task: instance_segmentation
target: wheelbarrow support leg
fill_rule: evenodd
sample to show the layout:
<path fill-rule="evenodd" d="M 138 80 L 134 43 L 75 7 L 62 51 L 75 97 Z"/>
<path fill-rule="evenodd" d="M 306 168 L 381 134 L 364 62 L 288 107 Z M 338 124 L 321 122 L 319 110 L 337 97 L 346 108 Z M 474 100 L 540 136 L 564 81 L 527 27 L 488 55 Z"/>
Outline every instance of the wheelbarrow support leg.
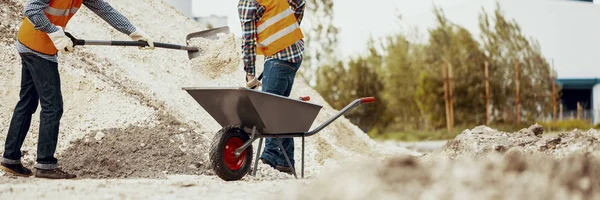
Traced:
<path fill-rule="evenodd" d="M 298 179 L 295 169 L 295 168 L 291 163 L 289 158 L 285 150 L 279 137 L 276 137 L 277 140 L 279 144 L 280 149 L 282 152 L 284 156 L 285 157 L 288 164 L 292 169 L 293 173 L 295 178 Z"/>
<path fill-rule="evenodd" d="M 258 161 L 260 157 L 261 153 L 261 149 L 263 142 L 264 138 L 261 137 L 259 140 L 259 145 L 258 147 L 256 156 L 253 170 L 252 171 L 252 176 L 256 176 L 256 174 L 258 170 Z"/>
<path fill-rule="evenodd" d="M 247 149 L 258 137 L 259 133 L 257 133 L 256 128 L 257 127 L 253 127 L 253 131 L 250 140 L 243 144 L 240 148 L 236 149 L 234 153 L 237 159 L 239 157 L 243 151 Z"/>
<path fill-rule="evenodd" d="M 304 178 L 304 156 L 305 148 L 304 150 L 305 144 L 305 134 L 303 134 L 302 137 L 302 160 L 301 171 L 302 169 L 301 174 L 301 178 Z"/>

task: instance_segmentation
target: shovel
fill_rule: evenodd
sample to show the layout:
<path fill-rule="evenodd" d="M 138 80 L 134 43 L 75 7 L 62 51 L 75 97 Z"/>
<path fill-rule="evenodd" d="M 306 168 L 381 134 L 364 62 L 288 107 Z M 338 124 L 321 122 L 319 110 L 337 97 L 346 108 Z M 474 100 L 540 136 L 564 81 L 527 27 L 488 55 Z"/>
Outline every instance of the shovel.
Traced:
<path fill-rule="evenodd" d="M 148 43 L 144 41 L 113 41 L 91 40 L 85 40 L 77 39 L 69 33 L 65 33 L 73 42 L 74 46 L 81 45 L 90 45 L 113 46 L 126 46 L 149 47 Z M 218 34 L 229 34 L 230 32 L 228 25 L 223 27 L 215 28 L 193 33 L 188 34 L 186 38 L 186 44 L 189 45 L 189 40 L 193 38 L 204 38 L 214 40 L 218 38 Z M 190 60 L 200 56 L 200 52 L 198 47 L 190 46 L 185 46 L 173 44 L 154 42 L 154 46 L 158 48 L 163 48 L 179 50 L 186 50 L 188 53 L 188 57 Z"/>

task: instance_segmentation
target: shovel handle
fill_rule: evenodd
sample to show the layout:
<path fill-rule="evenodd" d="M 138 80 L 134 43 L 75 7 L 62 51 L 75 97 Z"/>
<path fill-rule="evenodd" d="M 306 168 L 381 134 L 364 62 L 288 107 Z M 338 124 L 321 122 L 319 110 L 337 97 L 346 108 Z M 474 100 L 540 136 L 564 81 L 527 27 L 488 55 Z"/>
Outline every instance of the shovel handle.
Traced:
<path fill-rule="evenodd" d="M 85 40 L 77 39 L 67 32 L 65 32 L 65 35 L 71 39 L 74 45 L 74 46 L 81 45 L 79 46 L 88 45 L 92 45 L 115 46 L 128 46 L 147 47 L 149 46 L 147 42 L 143 41 L 113 41 L 91 40 Z M 154 46 L 159 48 L 163 48 L 179 50 L 195 51 L 199 51 L 197 47 L 186 46 L 164 43 L 162 43 L 154 42 Z"/>

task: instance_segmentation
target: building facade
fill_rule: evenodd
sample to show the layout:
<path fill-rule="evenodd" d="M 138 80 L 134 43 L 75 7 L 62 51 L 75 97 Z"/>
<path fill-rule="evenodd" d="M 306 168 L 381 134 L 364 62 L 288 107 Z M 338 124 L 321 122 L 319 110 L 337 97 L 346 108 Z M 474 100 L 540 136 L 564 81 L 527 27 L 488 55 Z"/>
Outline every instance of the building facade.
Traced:
<path fill-rule="evenodd" d="M 600 123 L 600 78 L 569 78 L 567 79 L 557 79 L 557 83 L 561 87 L 559 119 L 573 119 L 580 118 L 578 119 L 588 120 L 595 125 L 596 124 Z"/>

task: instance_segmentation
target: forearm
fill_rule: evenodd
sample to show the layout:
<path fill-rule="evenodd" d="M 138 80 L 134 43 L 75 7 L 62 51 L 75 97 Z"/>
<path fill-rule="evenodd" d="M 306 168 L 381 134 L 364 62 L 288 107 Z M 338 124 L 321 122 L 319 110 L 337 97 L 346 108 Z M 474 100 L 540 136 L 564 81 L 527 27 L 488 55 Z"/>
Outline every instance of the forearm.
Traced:
<path fill-rule="evenodd" d="M 252 0 L 241 0 L 238 5 L 238 12 L 240 19 L 242 31 L 242 49 L 244 65 L 244 69 L 248 75 L 255 75 L 256 46 L 256 37 L 257 33 L 256 26 L 255 17 L 257 10 L 256 3 Z"/>
<path fill-rule="evenodd" d="M 59 28 L 52 24 L 48 18 L 44 13 L 44 9 L 48 8 L 50 0 L 28 0 L 25 6 L 24 11 L 24 16 L 28 18 L 33 25 L 36 30 L 40 30 L 47 33 L 51 33 L 55 32 L 59 30 Z"/>
<path fill-rule="evenodd" d="M 256 40 L 245 37 L 244 36 L 242 43 L 242 49 L 244 65 L 244 69 L 248 75 L 253 75 L 255 74 L 255 70 L 256 50 Z"/>
<path fill-rule="evenodd" d="M 96 14 L 115 29 L 125 34 L 129 35 L 136 31 L 136 27 L 132 25 L 128 19 L 103 0 L 84 0 L 83 4 Z"/>

